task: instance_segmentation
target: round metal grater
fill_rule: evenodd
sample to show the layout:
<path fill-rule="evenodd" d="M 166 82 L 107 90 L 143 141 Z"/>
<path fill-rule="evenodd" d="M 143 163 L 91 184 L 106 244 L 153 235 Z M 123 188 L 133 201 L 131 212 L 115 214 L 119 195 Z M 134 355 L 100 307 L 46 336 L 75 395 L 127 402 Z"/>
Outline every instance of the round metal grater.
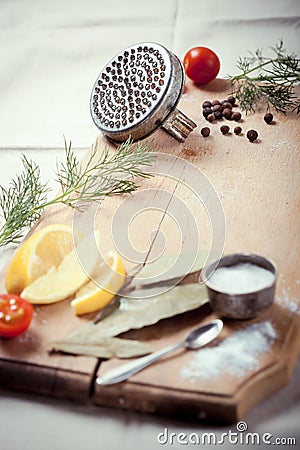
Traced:
<path fill-rule="evenodd" d="M 91 115 L 96 126 L 112 141 L 121 142 L 130 138 L 134 140 L 143 139 L 152 133 L 160 126 L 179 141 L 183 141 L 196 126 L 194 122 L 176 108 L 184 87 L 185 76 L 183 67 L 178 57 L 161 45 L 154 43 L 140 43 L 127 48 L 115 56 L 102 70 L 97 78 L 92 90 L 90 102 Z"/>

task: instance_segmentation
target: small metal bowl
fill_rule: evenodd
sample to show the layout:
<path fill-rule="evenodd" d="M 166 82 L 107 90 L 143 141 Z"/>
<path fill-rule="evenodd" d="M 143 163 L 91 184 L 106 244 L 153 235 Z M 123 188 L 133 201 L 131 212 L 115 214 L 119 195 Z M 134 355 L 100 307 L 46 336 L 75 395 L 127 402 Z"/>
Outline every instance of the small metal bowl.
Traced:
<path fill-rule="evenodd" d="M 213 310 L 219 313 L 224 317 L 235 319 L 247 319 L 254 318 L 269 307 L 273 303 L 275 291 L 277 269 L 275 263 L 269 259 L 255 254 L 239 253 L 225 256 L 219 261 L 215 261 L 201 271 L 201 279 L 206 285 L 208 292 L 210 304 Z M 268 270 L 275 275 L 274 280 L 270 285 L 262 289 L 240 294 L 232 294 L 216 290 L 210 282 L 209 278 L 217 268 L 232 266 L 240 263 L 251 263 Z"/>

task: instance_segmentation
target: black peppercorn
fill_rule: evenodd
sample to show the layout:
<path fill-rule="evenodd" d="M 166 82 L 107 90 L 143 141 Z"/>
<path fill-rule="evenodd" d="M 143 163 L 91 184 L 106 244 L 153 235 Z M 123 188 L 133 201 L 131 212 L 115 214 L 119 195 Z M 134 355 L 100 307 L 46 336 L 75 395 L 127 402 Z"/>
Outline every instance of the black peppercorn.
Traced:
<path fill-rule="evenodd" d="M 264 120 L 267 124 L 271 124 L 273 120 L 273 115 L 271 113 L 267 113 L 266 115 L 265 113 Z"/>
<path fill-rule="evenodd" d="M 218 120 L 222 119 L 223 115 L 221 111 L 214 111 L 214 115 L 216 120 Z"/>
<path fill-rule="evenodd" d="M 212 106 L 216 105 L 220 105 L 221 104 L 219 100 L 215 100 L 213 101 L 212 102 Z"/>
<path fill-rule="evenodd" d="M 230 95 L 227 99 L 228 102 L 232 104 L 233 107 L 235 104 L 235 97 L 231 96 Z"/>
<path fill-rule="evenodd" d="M 234 133 L 237 135 L 241 133 L 242 132 L 242 128 L 240 126 L 236 126 L 234 129 Z"/>
<path fill-rule="evenodd" d="M 231 109 L 227 108 L 226 107 L 223 111 L 223 115 L 226 119 L 230 119 L 232 115 L 233 114 Z"/>
<path fill-rule="evenodd" d="M 229 131 L 229 126 L 226 125 L 222 125 L 220 128 L 221 133 L 224 135 L 228 133 Z"/>
<path fill-rule="evenodd" d="M 202 105 L 203 110 L 205 108 L 210 108 L 212 105 L 210 101 L 204 101 Z"/>
<path fill-rule="evenodd" d="M 258 138 L 258 134 L 256 130 L 254 130 L 252 129 L 248 131 L 246 137 L 247 135 L 247 137 L 250 142 L 254 142 Z"/>
<path fill-rule="evenodd" d="M 239 112 L 233 112 L 232 117 L 231 115 L 231 119 L 237 122 L 241 119 L 241 113 Z"/>
<path fill-rule="evenodd" d="M 210 122 L 213 122 L 215 119 L 215 113 L 211 113 L 211 114 L 207 116 L 207 120 Z"/>
<path fill-rule="evenodd" d="M 201 129 L 201 133 L 203 137 L 208 137 L 210 134 L 210 128 L 206 127 L 205 127 Z"/>
<path fill-rule="evenodd" d="M 208 108 L 204 108 L 202 112 L 202 113 L 205 118 L 212 113 L 212 109 L 207 107 Z"/>

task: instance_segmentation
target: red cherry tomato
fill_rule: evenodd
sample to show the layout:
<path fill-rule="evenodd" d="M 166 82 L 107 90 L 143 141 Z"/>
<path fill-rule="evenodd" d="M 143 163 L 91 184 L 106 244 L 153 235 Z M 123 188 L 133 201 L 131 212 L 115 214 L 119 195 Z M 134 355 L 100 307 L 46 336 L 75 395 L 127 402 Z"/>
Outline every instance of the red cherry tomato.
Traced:
<path fill-rule="evenodd" d="M 185 54 L 183 62 L 185 70 L 187 76 L 196 83 L 201 84 L 205 84 L 215 79 L 219 72 L 220 68 L 220 61 L 217 55 L 211 50 L 208 48 L 199 46 L 191 49 Z"/>
<path fill-rule="evenodd" d="M 7 338 L 12 338 L 17 336 L 26 331 L 29 326 L 31 322 L 33 313 L 33 309 L 32 305 L 18 295 L 8 294 L 0 294 L 0 336 Z"/>

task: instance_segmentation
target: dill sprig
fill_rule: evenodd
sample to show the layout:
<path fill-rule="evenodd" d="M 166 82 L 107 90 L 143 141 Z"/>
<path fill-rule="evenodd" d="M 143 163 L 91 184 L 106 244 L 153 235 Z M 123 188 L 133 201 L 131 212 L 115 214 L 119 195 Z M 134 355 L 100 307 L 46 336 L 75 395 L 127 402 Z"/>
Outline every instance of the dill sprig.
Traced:
<path fill-rule="evenodd" d="M 56 178 L 60 186 L 60 192 L 55 198 L 47 200 L 50 189 L 47 183 L 42 183 L 40 169 L 35 162 L 28 160 L 25 155 L 22 156 L 23 172 L 10 182 L 8 189 L 0 185 L 0 214 L 5 221 L 0 230 L 0 247 L 12 243 L 17 243 L 22 239 L 25 229 L 33 225 L 40 217 L 44 209 L 48 206 L 60 203 L 81 211 L 85 209 L 89 203 L 95 201 L 100 203 L 105 196 L 117 194 L 127 194 L 137 189 L 135 178 L 146 178 L 152 175 L 145 169 L 153 163 L 154 153 L 150 152 L 148 145 L 139 143 L 134 147 L 130 139 L 120 145 L 117 150 L 113 152 L 106 148 L 99 156 L 96 147 L 94 147 L 86 163 L 81 163 L 78 159 L 71 146 L 71 141 L 68 145 L 65 139 L 65 161 L 58 164 L 56 170 Z"/>
<path fill-rule="evenodd" d="M 1 215 L 5 222 L 0 230 L 0 247 L 10 243 L 15 243 L 19 242 L 23 235 L 23 230 L 35 223 L 40 218 L 40 212 L 37 206 L 45 204 L 49 190 L 47 184 L 42 183 L 40 177 L 40 169 L 33 161 L 29 161 L 24 154 L 22 158 L 23 169 L 22 173 L 12 180 L 8 188 L 0 186 L 0 201 Z"/>
<path fill-rule="evenodd" d="M 271 106 L 278 112 L 286 113 L 294 110 L 300 113 L 300 101 L 297 97 L 294 91 L 295 84 L 300 82 L 300 59 L 293 54 L 287 54 L 282 40 L 271 49 L 276 57 L 265 57 L 260 49 L 246 57 L 238 58 L 237 67 L 241 72 L 239 75 L 229 76 L 232 88 L 232 93 L 239 100 L 241 108 L 247 112 L 253 112 L 260 106 L 270 110 Z"/>

